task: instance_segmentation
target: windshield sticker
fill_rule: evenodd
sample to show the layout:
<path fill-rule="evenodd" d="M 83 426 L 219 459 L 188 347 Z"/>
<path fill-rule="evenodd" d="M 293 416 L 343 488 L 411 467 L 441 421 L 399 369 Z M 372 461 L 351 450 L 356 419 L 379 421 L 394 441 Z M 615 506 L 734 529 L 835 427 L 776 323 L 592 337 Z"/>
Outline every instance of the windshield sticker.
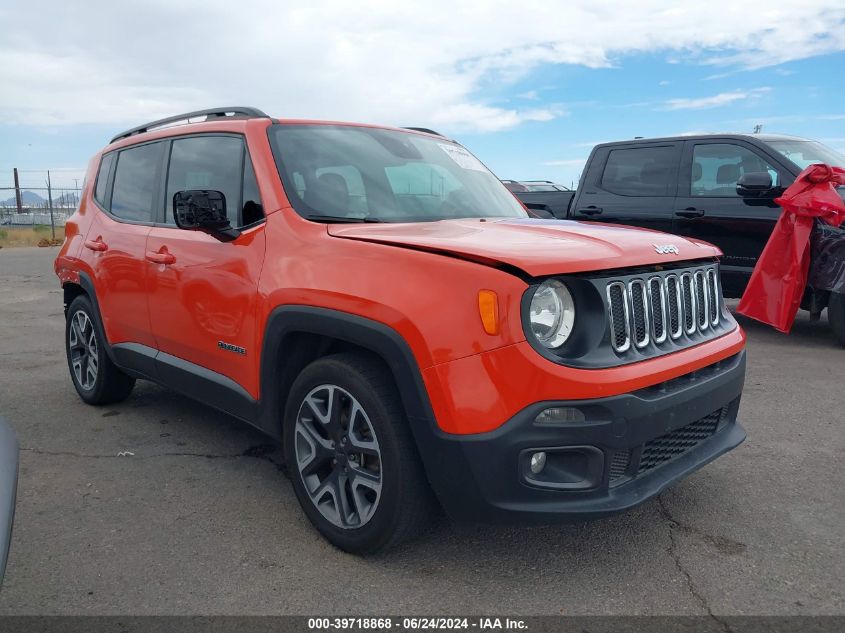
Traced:
<path fill-rule="evenodd" d="M 438 143 L 439 147 L 457 164 L 464 169 L 486 172 L 487 170 L 481 162 L 461 146 L 441 143 Z"/>

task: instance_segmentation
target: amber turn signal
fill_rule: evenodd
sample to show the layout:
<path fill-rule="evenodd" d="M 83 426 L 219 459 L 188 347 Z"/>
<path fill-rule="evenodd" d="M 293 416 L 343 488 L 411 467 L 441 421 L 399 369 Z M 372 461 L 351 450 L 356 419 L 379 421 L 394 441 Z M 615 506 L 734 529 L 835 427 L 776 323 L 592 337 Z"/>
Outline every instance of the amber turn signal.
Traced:
<path fill-rule="evenodd" d="M 484 329 L 487 334 L 494 335 L 499 333 L 498 299 L 496 293 L 490 290 L 480 290 L 478 294 L 478 301 L 479 311 Z"/>

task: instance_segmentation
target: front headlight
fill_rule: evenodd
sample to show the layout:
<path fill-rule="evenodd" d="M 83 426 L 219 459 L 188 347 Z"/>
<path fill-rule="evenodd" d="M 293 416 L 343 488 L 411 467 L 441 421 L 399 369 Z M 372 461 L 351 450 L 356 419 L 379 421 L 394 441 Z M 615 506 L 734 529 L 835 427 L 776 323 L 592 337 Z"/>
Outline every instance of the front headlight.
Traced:
<path fill-rule="evenodd" d="M 530 303 L 529 319 L 532 332 L 538 341 L 546 348 L 553 349 L 560 347 L 569 337 L 573 328 L 575 316 L 575 305 L 571 294 L 567 287 L 562 282 L 555 280 L 546 280 L 536 290 Z"/>

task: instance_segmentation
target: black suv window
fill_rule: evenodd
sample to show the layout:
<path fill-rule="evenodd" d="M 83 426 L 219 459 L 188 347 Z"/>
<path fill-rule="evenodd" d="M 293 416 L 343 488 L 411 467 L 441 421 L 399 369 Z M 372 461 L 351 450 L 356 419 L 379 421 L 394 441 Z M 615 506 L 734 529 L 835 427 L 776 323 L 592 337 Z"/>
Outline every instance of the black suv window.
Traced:
<path fill-rule="evenodd" d="M 95 193 L 95 198 L 104 208 L 107 203 L 106 197 L 108 180 L 112 165 L 116 155 L 114 152 L 106 155 L 102 158 L 96 182 Z"/>
<path fill-rule="evenodd" d="M 119 152 L 115 174 L 110 210 L 113 215 L 126 220 L 141 222 L 152 222 L 154 218 L 154 198 L 157 170 L 160 164 L 163 143 L 157 142 L 130 148 Z"/>
<path fill-rule="evenodd" d="M 693 151 L 691 186 L 690 192 L 691 196 L 721 197 L 737 197 L 736 186 L 737 182 L 742 175 L 753 172 L 769 172 L 776 187 L 779 183 L 777 170 L 756 153 L 742 146 L 728 143 L 695 144 Z"/>
<path fill-rule="evenodd" d="M 174 225 L 173 197 L 176 192 L 185 190 L 206 189 L 221 191 L 225 195 L 227 214 L 233 226 L 242 226 L 254 223 L 263 217 L 257 182 L 242 139 L 234 136 L 199 136 L 173 140 L 168 172 L 166 192 L 166 223 Z M 250 166 L 244 171 L 244 164 Z"/>
<path fill-rule="evenodd" d="M 675 178 L 677 165 L 676 150 L 673 146 L 658 146 L 634 148 L 613 149 L 609 153 L 601 183 L 602 188 L 609 192 L 629 196 L 668 196 L 674 194 Z"/>

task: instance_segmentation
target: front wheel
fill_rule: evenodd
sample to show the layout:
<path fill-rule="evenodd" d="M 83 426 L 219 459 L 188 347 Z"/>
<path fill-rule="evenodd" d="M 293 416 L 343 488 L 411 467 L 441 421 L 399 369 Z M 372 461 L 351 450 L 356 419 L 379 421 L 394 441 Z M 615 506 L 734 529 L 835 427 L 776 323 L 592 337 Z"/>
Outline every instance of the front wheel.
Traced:
<path fill-rule="evenodd" d="M 830 326 L 840 343 L 845 347 L 845 294 L 839 293 L 831 292 L 828 304 L 828 319 Z"/>
<path fill-rule="evenodd" d="M 411 435 L 400 399 L 390 376 L 378 362 L 363 355 L 344 353 L 320 359 L 305 368 L 292 386 L 286 409 L 284 432 L 285 457 L 297 497 L 307 517 L 328 541 L 341 549 L 358 554 L 374 553 L 409 539 L 427 525 L 433 509 L 433 498 Z"/>
<path fill-rule="evenodd" d="M 105 336 L 91 303 L 87 296 L 82 295 L 75 298 L 68 308 L 66 320 L 66 353 L 72 381 L 77 392 L 84 402 L 95 405 L 112 403 L 126 399 L 134 386 L 135 380 L 122 372 L 109 358 L 105 348 Z"/>

